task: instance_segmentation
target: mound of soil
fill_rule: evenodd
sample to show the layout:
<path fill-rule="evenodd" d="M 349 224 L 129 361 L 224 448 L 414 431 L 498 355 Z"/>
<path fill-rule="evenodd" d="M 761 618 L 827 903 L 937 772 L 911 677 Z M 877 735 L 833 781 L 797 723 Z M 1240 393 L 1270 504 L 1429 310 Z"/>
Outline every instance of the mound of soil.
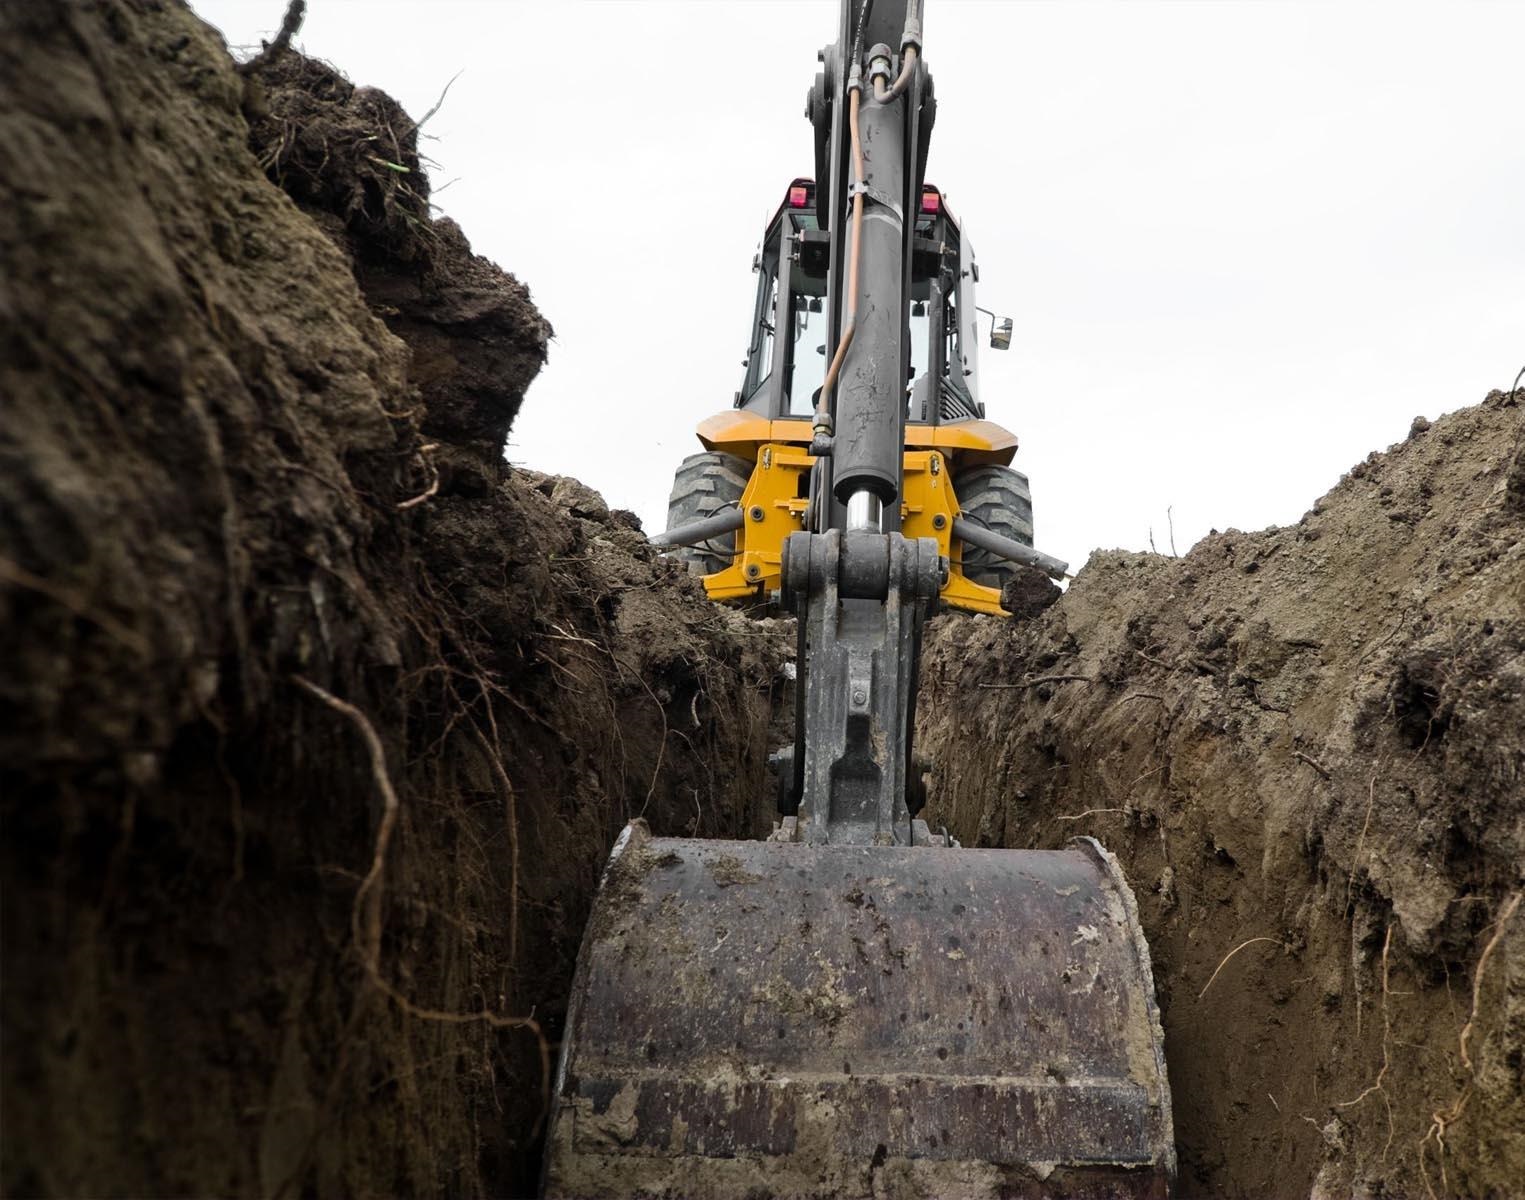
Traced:
<path fill-rule="evenodd" d="M 546 1086 L 576 947 L 607 845 L 629 815 L 672 833 L 719 835 L 753 828 L 781 651 L 772 630 L 712 606 L 683 571 L 652 554 L 634 521 L 571 481 L 508 471 L 501 445 L 551 333 L 520 283 L 475 255 L 452 223 L 430 219 L 413 123 L 389 100 L 291 54 L 245 79 L 216 35 L 181 6 L 104 1 L 88 5 L 7 5 L 0 26 L 0 141 L 8 148 L 0 220 L 0 777 L 4 960 L 0 1190 L 8 1195 L 519 1194 L 534 1190 Z"/>
<path fill-rule="evenodd" d="M 1138 897 L 1163 1009 L 1184 1195 L 1211 1196 L 1512 1196 L 1525 1178 L 1525 598 L 1525 392 L 1491 393 L 1482 404 L 1415 427 L 1407 441 L 1358 465 L 1293 528 L 1212 534 L 1182 558 L 1098 552 L 1056 604 L 1031 606 L 1022 620 L 940 617 L 928 637 L 920 712 L 922 747 L 936 763 L 930 810 L 968 845 L 1052 847 L 1091 834 L 1120 856 Z"/>

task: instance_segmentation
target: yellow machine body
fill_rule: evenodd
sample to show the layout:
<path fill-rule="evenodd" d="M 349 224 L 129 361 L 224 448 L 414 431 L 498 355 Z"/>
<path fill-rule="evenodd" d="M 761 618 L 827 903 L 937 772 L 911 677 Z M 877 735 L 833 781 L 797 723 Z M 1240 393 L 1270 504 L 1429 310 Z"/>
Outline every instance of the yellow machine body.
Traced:
<path fill-rule="evenodd" d="M 718 601 L 761 599 L 780 588 L 783 543 L 790 534 L 801 531 L 807 503 L 803 482 L 815 461 L 808 451 L 813 429 L 808 419 L 772 420 L 752 412 L 736 410 L 717 414 L 700 423 L 697 436 L 706 449 L 733 455 L 754 464 L 740 504 L 746 520 L 737 532 L 732 565 L 703 578 L 709 596 Z M 949 605 L 966 611 L 1002 615 L 999 590 L 975 582 L 962 572 L 961 546 L 953 536 L 953 521 L 961 512 L 953 485 L 954 474 L 972 465 L 1009 465 L 1017 449 L 1017 437 L 991 421 L 973 420 L 939 425 L 908 425 L 906 429 L 900 530 L 907 538 L 934 537 L 950 566 L 940 597 Z"/>

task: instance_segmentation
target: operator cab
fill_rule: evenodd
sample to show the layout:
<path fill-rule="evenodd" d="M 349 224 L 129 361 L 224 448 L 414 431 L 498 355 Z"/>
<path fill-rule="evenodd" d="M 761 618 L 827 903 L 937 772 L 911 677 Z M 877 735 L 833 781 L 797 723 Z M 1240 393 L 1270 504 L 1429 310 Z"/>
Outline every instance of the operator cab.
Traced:
<path fill-rule="evenodd" d="M 760 276 L 742 387 L 736 397 L 736 407 L 760 412 L 774 419 L 810 416 L 825 374 L 833 342 L 828 328 L 834 316 L 827 292 L 831 250 L 831 235 L 818 227 L 814 181 L 796 177 L 770 223 L 752 266 Z M 912 242 L 907 381 L 910 386 L 906 418 L 909 423 L 938 424 L 984 417 L 977 375 L 978 311 L 973 298 L 978 271 L 971 248 L 939 189 L 929 183 L 922 189 Z M 991 346 L 1004 349 L 1010 342 L 1010 321 L 993 319 Z"/>

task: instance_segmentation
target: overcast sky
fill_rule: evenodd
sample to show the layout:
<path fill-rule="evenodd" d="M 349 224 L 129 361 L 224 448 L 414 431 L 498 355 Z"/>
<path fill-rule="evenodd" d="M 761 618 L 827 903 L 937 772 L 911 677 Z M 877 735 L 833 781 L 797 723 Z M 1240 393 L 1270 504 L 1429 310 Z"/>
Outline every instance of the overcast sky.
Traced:
<path fill-rule="evenodd" d="M 1358 459 L 1405 436 L 1411 419 L 1473 404 L 1525 365 L 1525 103 L 1519 86 L 1525 3 L 1016 3 L 926 0 L 925 51 L 940 101 L 928 177 L 944 190 L 979 253 L 982 304 L 1015 319 L 1013 349 L 980 355 L 987 412 L 1022 439 L 1016 465 L 1032 477 L 1038 546 L 1079 566 L 1094 547 L 1168 548 L 1167 508 L 1181 552 L 1210 529 L 1292 523 Z M 517 3 L 459 0 L 313 0 L 296 44 L 422 115 L 461 72 L 426 132 L 437 202 L 481 252 L 521 278 L 557 331 L 546 369 L 530 389 L 507 451 L 512 462 L 577 476 L 660 530 L 674 465 L 697 447 L 693 425 L 729 404 L 739 384 L 753 296 L 752 251 L 792 176 L 813 172 L 811 129 L 801 114 L 819 48 L 834 37 L 837 0 Z M 285 0 L 199 0 L 192 5 L 236 47 L 253 47 L 279 24 Z"/>

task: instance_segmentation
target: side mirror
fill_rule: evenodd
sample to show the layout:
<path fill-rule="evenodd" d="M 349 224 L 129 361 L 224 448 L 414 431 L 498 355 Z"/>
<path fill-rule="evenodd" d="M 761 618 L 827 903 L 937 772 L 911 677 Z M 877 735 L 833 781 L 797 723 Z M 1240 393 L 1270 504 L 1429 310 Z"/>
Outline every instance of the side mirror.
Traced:
<path fill-rule="evenodd" d="M 990 342 L 991 348 L 1002 350 L 1009 349 L 1012 337 L 1013 323 L 1011 318 L 1007 317 L 993 321 Z"/>

